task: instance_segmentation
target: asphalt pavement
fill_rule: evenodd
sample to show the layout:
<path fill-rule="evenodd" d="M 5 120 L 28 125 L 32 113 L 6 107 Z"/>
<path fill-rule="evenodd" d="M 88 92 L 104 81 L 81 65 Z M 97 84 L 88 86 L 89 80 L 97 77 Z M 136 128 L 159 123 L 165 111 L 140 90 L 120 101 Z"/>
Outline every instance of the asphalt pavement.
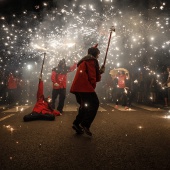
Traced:
<path fill-rule="evenodd" d="M 22 117 L 32 111 L 31 107 L 23 111 L 22 110 L 14 113 L 10 112 L 4 113 L 1 109 L 0 118 L 0 169 L 3 170 L 106 170 L 170 170 L 170 127 L 169 110 L 162 110 L 152 111 L 134 107 L 135 111 L 122 111 L 115 109 L 107 104 L 102 104 L 101 107 L 105 109 L 99 111 L 91 127 L 91 130 L 94 136 L 90 137 L 85 134 L 78 136 L 72 128 L 72 123 L 76 115 L 76 111 L 65 111 L 62 116 L 58 116 L 55 121 L 41 121 L 23 122 Z M 6 116 L 6 120 L 2 118 Z"/>

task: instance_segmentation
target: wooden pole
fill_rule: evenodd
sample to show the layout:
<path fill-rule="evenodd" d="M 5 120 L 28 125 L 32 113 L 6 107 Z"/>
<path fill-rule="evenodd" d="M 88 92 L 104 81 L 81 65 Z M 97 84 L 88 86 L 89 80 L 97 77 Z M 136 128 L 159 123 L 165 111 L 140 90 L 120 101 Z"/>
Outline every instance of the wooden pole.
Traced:
<path fill-rule="evenodd" d="M 43 67 L 44 65 L 46 53 L 44 51 L 44 55 L 42 65 L 40 74 L 40 78 L 42 78 Z"/>
<path fill-rule="evenodd" d="M 111 39 L 112 34 L 113 30 L 115 33 L 115 29 L 113 25 L 110 29 L 110 34 L 107 47 L 105 56 L 103 66 L 105 66 L 106 61 L 109 47 Z"/>

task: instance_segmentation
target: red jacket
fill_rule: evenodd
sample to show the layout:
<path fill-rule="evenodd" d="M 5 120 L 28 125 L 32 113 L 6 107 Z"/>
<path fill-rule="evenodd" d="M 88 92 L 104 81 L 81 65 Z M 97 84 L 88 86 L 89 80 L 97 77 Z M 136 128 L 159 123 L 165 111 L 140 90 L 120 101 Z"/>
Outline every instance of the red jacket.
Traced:
<path fill-rule="evenodd" d="M 118 88 L 125 88 L 126 84 L 125 86 L 126 76 L 127 75 L 119 75 L 118 78 Z"/>
<path fill-rule="evenodd" d="M 77 71 L 72 84 L 70 91 L 71 93 L 78 92 L 93 92 L 95 91 L 96 83 L 97 81 L 98 83 L 101 79 L 101 74 L 99 73 L 99 69 L 98 60 L 92 56 L 90 55 L 86 55 L 78 64 L 78 66 Z"/>
<path fill-rule="evenodd" d="M 37 97 L 37 101 L 33 109 L 33 112 L 35 112 L 44 114 L 48 113 L 49 114 L 54 114 L 56 116 L 61 114 L 57 111 L 52 109 L 47 101 L 45 101 L 43 93 L 43 81 L 40 81 L 38 86 Z"/>
<path fill-rule="evenodd" d="M 51 77 L 51 81 L 53 82 L 53 87 L 53 89 L 57 89 L 66 88 L 67 80 L 67 73 L 70 72 L 74 71 L 76 68 L 77 64 L 75 63 L 73 66 L 69 67 L 69 68 L 66 73 L 59 73 L 61 74 L 57 73 L 57 70 L 53 69 Z M 54 84 L 57 83 L 58 85 L 59 86 L 55 86 Z"/>
<path fill-rule="evenodd" d="M 7 86 L 8 89 L 17 89 L 17 78 L 14 77 L 13 74 L 10 74 L 8 79 Z"/>

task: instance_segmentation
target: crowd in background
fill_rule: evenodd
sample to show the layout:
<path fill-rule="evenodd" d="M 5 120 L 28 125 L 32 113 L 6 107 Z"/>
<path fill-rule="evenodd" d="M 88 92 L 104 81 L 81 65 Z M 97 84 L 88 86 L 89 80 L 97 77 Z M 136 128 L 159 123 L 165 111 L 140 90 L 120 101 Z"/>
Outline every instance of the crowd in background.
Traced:
<path fill-rule="evenodd" d="M 37 76 L 30 76 L 29 79 L 21 72 L 17 71 L 14 69 L 10 69 L 6 71 L 3 71 L 5 72 L 0 71 L 0 104 L 9 104 L 7 105 L 16 104 L 14 105 L 23 104 L 30 104 L 36 101 L 36 95 L 38 79 Z M 46 91 L 50 90 L 47 87 Z M 51 90 L 51 87 L 50 88 Z"/>
<path fill-rule="evenodd" d="M 109 101 L 113 103 L 115 103 L 115 108 L 119 105 L 124 105 L 122 106 L 128 107 L 132 106 L 132 103 L 140 103 L 152 105 L 155 104 L 161 104 L 165 107 L 166 107 L 170 106 L 170 68 L 168 67 L 160 74 L 159 78 L 157 75 L 153 74 L 147 74 L 141 71 L 137 73 L 130 72 L 128 74 L 123 71 L 120 70 L 117 75 L 113 75 L 108 73 L 108 75 L 104 83 L 104 87 L 106 88 L 106 94 L 105 94 L 107 101 Z M 118 82 L 123 78 L 123 85 Z"/>
<path fill-rule="evenodd" d="M 118 72 L 117 76 L 112 76 L 109 72 L 110 70 L 103 75 L 102 86 L 98 85 L 97 90 L 103 92 L 99 94 L 100 98 L 106 97 L 106 101 L 112 102 L 116 105 L 123 105 L 129 107 L 131 106 L 133 102 L 148 104 L 161 104 L 165 107 L 170 106 L 170 82 L 169 84 L 170 70 L 168 66 L 158 77 L 154 74 L 147 74 L 139 70 L 137 73 L 132 72 L 126 73 L 122 71 Z M 9 72 L 7 75 L 1 72 L 0 81 L 0 103 L 2 104 L 21 103 L 21 104 L 26 102 L 26 99 L 31 97 L 29 85 L 33 90 L 33 86 L 26 80 L 16 72 Z M 121 74 L 124 79 L 124 84 L 121 88 L 121 85 L 118 86 L 118 78 Z M 51 91 L 51 86 L 50 82 L 47 89 Z M 126 97 L 129 92 L 129 99 Z"/>

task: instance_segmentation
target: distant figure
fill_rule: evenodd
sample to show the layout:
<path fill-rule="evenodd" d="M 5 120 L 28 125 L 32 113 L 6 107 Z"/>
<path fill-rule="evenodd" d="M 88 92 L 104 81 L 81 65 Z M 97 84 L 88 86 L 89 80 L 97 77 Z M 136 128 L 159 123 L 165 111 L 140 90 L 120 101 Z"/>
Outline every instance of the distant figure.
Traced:
<path fill-rule="evenodd" d="M 125 86 L 122 99 L 122 105 L 125 106 L 125 110 L 128 110 L 131 105 L 132 99 L 132 98 L 131 83 L 129 74 L 127 72 L 126 75 Z"/>
<path fill-rule="evenodd" d="M 6 98 L 6 84 L 5 81 L 6 83 L 5 76 L 5 75 L 3 71 L 1 69 L 0 71 L 0 105 L 1 103 L 5 104 Z"/>
<path fill-rule="evenodd" d="M 137 102 L 139 103 L 143 103 L 144 102 L 145 92 L 145 88 L 144 77 L 142 72 L 140 72 L 139 75 L 138 79 L 137 77 L 138 84 L 137 91 L 138 89 L 137 96 Z"/>
<path fill-rule="evenodd" d="M 161 93 L 164 100 L 164 107 L 168 107 L 168 88 L 167 84 L 168 76 L 168 72 L 166 71 L 164 71 L 161 76 L 161 80 L 162 88 L 161 92 L 163 93 Z"/>
<path fill-rule="evenodd" d="M 157 95 L 156 94 L 158 89 L 157 88 L 157 82 L 155 76 L 153 76 L 151 77 L 150 88 L 150 96 L 153 103 L 155 103 L 157 98 Z"/>
<path fill-rule="evenodd" d="M 116 103 L 117 97 L 117 92 L 118 84 L 118 80 L 115 73 L 114 75 L 110 74 L 112 79 L 112 100 L 115 104 Z"/>
<path fill-rule="evenodd" d="M 16 102 L 17 97 L 16 99 L 17 94 L 18 80 L 13 74 L 14 73 L 10 73 L 7 80 L 7 93 L 8 91 L 7 102 L 8 104 L 12 104 L 12 103 Z"/>
<path fill-rule="evenodd" d="M 67 73 L 71 72 L 75 70 L 77 65 L 76 63 L 71 66 L 66 66 L 65 59 L 61 59 L 63 60 L 60 60 L 58 66 L 52 69 L 51 81 L 53 82 L 52 99 L 52 108 L 55 109 L 55 103 L 58 96 L 59 96 L 59 100 L 58 104 L 57 109 L 60 113 L 63 113 L 64 102 L 66 97 L 66 93 L 67 77 Z"/>
<path fill-rule="evenodd" d="M 126 86 L 125 82 L 126 84 L 126 78 L 127 78 L 124 71 L 119 71 L 117 75 L 116 74 L 117 79 L 117 83 L 116 96 L 116 103 L 115 108 L 118 108 L 118 103 L 119 105 L 121 100 L 121 103 L 123 99 L 124 89 Z"/>
<path fill-rule="evenodd" d="M 23 119 L 26 123 L 27 121 L 40 120 L 55 120 L 55 116 L 59 116 L 60 114 L 60 112 L 56 111 L 53 109 L 52 110 L 51 103 L 51 98 L 45 98 L 43 94 L 43 82 L 40 77 L 38 86 L 37 97 L 37 101 L 34 107 L 32 112 L 29 114 L 24 116 Z"/>
<path fill-rule="evenodd" d="M 170 105 L 170 65 L 168 68 L 167 66 L 168 77 L 167 81 L 168 93 L 168 105 Z"/>

